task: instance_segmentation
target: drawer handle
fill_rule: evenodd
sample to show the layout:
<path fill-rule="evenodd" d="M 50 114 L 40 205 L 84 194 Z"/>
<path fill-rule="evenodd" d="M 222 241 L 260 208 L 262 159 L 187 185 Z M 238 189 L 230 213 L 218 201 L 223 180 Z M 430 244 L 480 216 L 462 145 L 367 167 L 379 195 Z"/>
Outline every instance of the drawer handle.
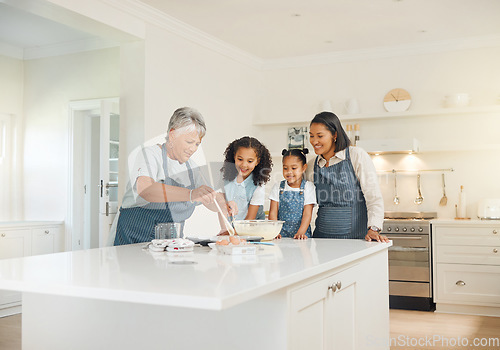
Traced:
<path fill-rule="evenodd" d="M 337 289 L 337 285 L 335 284 L 330 285 L 328 286 L 328 290 L 332 290 L 330 291 L 335 292 Z"/>
<path fill-rule="evenodd" d="M 498 249 L 494 248 L 493 251 L 493 253 L 498 253 Z"/>
<path fill-rule="evenodd" d="M 49 230 L 45 230 L 44 232 L 45 234 L 49 234 L 50 233 Z"/>
<path fill-rule="evenodd" d="M 493 231 L 493 234 L 497 234 L 498 232 L 495 228 Z"/>
<path fill-rule="evenodd" d="M 340 282 L 339 280 L 336 284 L 338 290 L 340 290 L 342 286 L 341 280 Z"/>
<path fill-rule="evenodd" d="M 459 286 L 465 286 L 466 284 L 464 281 L 460 280 L 456 282 L 456 285 Z"/>
<path fill-rule="evenodd" d="M 7 235 L 4 233 L 2 233 L 1 236 L 4 237 Z"/>

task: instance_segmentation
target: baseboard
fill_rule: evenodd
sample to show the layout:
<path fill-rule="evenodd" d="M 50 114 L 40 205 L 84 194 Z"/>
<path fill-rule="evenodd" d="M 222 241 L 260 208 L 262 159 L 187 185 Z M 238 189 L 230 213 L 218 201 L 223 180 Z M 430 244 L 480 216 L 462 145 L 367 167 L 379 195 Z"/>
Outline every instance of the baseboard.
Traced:
<path fill-rule="evenodd" d="M 472 315 L 487 316 L 500 317 L 500 307 L 484 306 L 471 305 L 451 304 L 436 303 L 436 312 L 441 313 L 448 313 L 459 314 Z"/>
<path fill-rule="evenodd" d="M 2 305 L 2 308 L 0 308 L 0 318 L 22 313 L 22 306 L 20 302 L 18 303 L 12 303 L 11 305 L 7 304 L 6 305 Z"/>

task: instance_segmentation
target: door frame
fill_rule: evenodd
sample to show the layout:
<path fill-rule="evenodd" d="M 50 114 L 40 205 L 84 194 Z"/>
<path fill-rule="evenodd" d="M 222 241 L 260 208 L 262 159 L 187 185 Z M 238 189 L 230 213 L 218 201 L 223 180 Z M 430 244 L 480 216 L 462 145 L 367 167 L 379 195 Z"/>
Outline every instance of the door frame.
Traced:
<path fill-rule="evenodd" d="M 119 103 L 119 97 L 113 97 L 109 98 L 105 98 L 84 100 L 70 101 L 68 105 L 69 124 L 68 157 L 68 171 L 67 212 L 67 217 L 65 221 L 65 250 L 68 251 L 83 249 L 83 242 L 80 240 L 77 245 L 73 242 L 75 230 L 75 218 L 78 212 L 82 212 L 83 195 L 76 193 L 75 184 L 75 174 L 80 174 L 83 170 L 82 168 L 83 162 L 76 162 L 74 158 L 76 136 L 76 124 L 77 112 L 97 109 L 100 110 L 101 106 L 101 101 L 109 101 Z"/>

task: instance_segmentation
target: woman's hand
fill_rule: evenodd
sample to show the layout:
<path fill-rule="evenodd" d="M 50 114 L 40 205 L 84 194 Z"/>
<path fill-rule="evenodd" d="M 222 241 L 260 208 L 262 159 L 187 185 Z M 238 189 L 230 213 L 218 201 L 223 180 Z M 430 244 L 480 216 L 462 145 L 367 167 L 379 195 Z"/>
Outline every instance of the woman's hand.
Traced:
<path fill-rule="evenodd" d="M 192 190 L 191 197 L 192 201 L 196 201 L 200 202 L 205 205 L 208 205 L 213 202 L 216 196 L 216 193 L 211 187 L 204 185 Z"/>
<path fill-rule="evenodd" d="M 367 235 L 365 236 L 365 240 L 370 241 L 374 240 L 378 242 L 388 243 L 389 241 L 389 239 L 385 236 L 381 235 L 377 232 L 370 229 L 369 228 Z"/>
<path fill-rule="evenodd" d="M 238 213 L 238 209 L 237 205 L 235 201 L 230 201 L 228 202 L 227 203 L 227 208 L 229 216 L 233 216 L 233 217 L 237 215 Z"/>
<path fill-rule="evenodd" d="M 306 234 L 300 234 L 298 233 L 294 235 L 294 239 L 303 240 L 309 239 L 308 238 Z"/>

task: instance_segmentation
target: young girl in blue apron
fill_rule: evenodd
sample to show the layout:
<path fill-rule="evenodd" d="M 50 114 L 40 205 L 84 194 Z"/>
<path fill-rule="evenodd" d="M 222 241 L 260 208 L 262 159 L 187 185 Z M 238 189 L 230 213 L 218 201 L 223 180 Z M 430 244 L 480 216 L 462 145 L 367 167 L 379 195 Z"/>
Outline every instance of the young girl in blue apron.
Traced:
<path fill-rule="evenodd" d="M 270 193 L 270 202 L 269 220 L 281 220 L 285 221 L 281 231 L 277 238 L 286 237 L 292 237 L 295 239 L 306 239 L 311 236 L 311 229 L 310 225 L 313 208 L 316 203 L 316 198 L 315 187 L 313 183 L 305 180 L 303 175 L 307 168 L 306 154 L 309 153 L 307 149 L 298 149 L 286 150 L 282 150 L 283 160 L 283 174 L 285 180 L 275 184 Z"/>
<path fill-rule="evenodd" d="M 310 142 L 317 156 L 310 164 L 309 168 L 313 173 L 308 173 L 308 178 L 313 177 L 316 188 L 316 197 L 319 206 L 313 238 L 340 238 L 373 240 L 381 242 L 388 242 L 387 238 L 379 234 L 383 224 L 384 210 L 383 200 L 379 186 L 378 179 L 373 163 L 369 155 L 359 147 L 350 147 L 350 142 L 337 116 L 330 112 L 323 112 L 316 115 L 310 125 Z"/>
<path fill-rule="evenodd" d="M 230 143 L 224 152 L 225 158 L 224 164 L 221 170 L 224 181 L 224 190 L 230 213 L 236 220 L 251 220 L 255 219 L 260 220 L 265 220 L 265 215 L 263 209 L 265 198 L 265 189 L 264 185 L 269 181 L 272 168 L 272 162 L 269 150 L 263 144 L 253 137 L 245 136 Z"/>

